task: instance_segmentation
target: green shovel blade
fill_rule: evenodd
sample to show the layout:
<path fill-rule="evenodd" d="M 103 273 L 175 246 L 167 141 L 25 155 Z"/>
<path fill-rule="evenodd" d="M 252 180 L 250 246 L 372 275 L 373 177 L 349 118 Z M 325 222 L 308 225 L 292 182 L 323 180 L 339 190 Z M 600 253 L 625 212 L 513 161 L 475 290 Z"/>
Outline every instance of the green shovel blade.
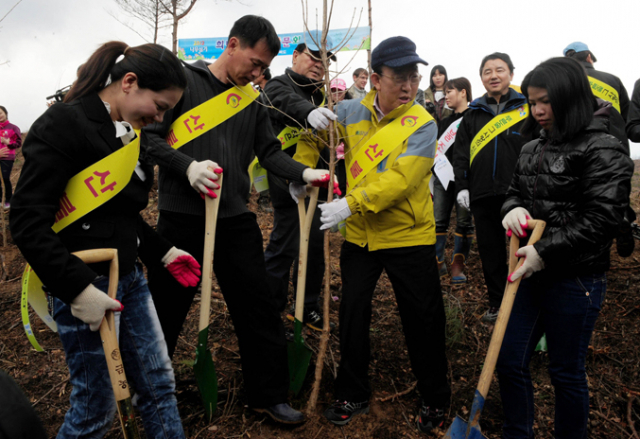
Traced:
<path fill-rule="evenodd" d="M 288 343 L 288 360 L 290 376 L 290 390 L 297 395 L 301 389 L 304 382 L 312 355 L 312 351 L 304 342 L 302 335 L 302 331 L 303 323 L 296 318 L 294 321 L 294 340 Z"/>
<path fill-rule="evenodd" d="M 194 365 L 194 370 L 199 390 L 201 395 L 205 410 L 205 415 L 210 423 L 217 407 L 217 377 L 211 353 L 207 346 L 209 326 L 199 332 L 198 339 L 198 345 L 196 349 L 196 357 Z"/>

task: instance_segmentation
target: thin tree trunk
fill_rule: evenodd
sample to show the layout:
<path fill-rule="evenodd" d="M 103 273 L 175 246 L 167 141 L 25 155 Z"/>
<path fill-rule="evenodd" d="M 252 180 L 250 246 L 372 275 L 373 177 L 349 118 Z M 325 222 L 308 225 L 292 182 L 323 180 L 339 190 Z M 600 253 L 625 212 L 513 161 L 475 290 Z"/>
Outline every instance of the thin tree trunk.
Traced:
<path fill-rule="evenodd" d="M 329 307 L 331 294 L 330 290 L 331 270 L 330 247 L 330 230 L 325 230 L 324 241 L 324 256 L 325 262 L 323 308 L 323 330 L 320 340 L 318 355 L 316 360 L 315 379 L 310 397 L 308 402 L 306 411 L 308 416 L 313 417 L 315 414 L 320 385 L 322 380 L 322 374 L 329 338 L 330 325 L 329 322 Z M 329 110 L 333 111 L 333 104 L 330 85 L 330 78 L 328 66 L 329 62 L 327 55 L 326 39 L 329 28 L 329 24 L 327 20 L 327 0 L 323 0 L 323 25 L 321 43 L 321 55 L 323 64 L 325 67 L 325 76 L 324 80 L 328 106 Z M 327 203 L 331 203 L 333 199 L 333 182 L 335 171 L 336 152 L 335 143 L 335 125 L 332 120 L 328 129 L 329 135 L 330 161 L 329 162 L 330 180 L 328 191 Z"/>
<path fill-rule="evenodd" d="M 4 207 L 6 198 L 5 197 L 6 191 L 6 187 L 4 182 L 4 178 L 3 177 L 0 181 L 2 189 L 2 197 L 1 199 L 2 205 L 0 206 L 1 212 L 0 211 L 2 217 L 1 220 L 2 225 L 3 243 L 3 247 L 7 246 L 7 236 L 6 229 L 7 231 L 6 223 Z"/>
<path fill-rule="evenodd" d="M 172 15 L 173 19 L 172 32 L 172 51 L 174 55 L 177 55 L 178 25 L 179 18 L 177 12 L 177 0 L 172 0 Z"/>

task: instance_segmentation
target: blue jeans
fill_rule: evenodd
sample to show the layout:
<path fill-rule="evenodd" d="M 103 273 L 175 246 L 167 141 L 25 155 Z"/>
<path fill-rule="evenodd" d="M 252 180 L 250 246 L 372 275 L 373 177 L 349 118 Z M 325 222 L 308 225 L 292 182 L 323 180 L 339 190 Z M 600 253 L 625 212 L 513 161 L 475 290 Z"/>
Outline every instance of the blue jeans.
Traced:
<path fill-rule="evenodd" d="M 459 205 L 456 201 L 456 194 L 454 182 L 450 182 L 446 191 L 437 176 L 433 175 L 434 183 L 433 200 L 435 224 L 436 224 L 436 233 L 446 233 L 449 226 L 452 210 L 455 205 L 456 212 L 456 227 L 455 232 L 461 235 L 469 235 L 473 234 L 473 225 L 471 219 L 471 212 Z"/>
<path fill-rule="evenodd" d="M 605 297 L 606 287 L 606 277 L 603 273 L 577 277 L 548 280 L 539 274 L 523 281 L 518 291 L 498 360 L 497 369 L 505 419 L 503 434 L 504 439 L 533 438 L 534 407 L 533 388 L 529 366 L 532 354 L 542 334 L 546 332 L 549 360 L 549 371 L 551 382 L 555 389 L 555 439 L 586 439 L 589 408 L 589 397 L 585 365 L 587 350 L 595 324 Z"/>
<path fill-rule="evenodd" d="M 126 375 L 131 388 L 139 395 L 138 406 L 148 438 L 185 438 L 177 406 L 174 375 L 164 338 L 141 266 L 137 263 L 133 271 L 119 280 L 117 298 L 124 306 L 124 310 L 114 316 Z M 54 317 L 65 352 L 73 389 L 70 396 L 70 407 L 57 438 L 102 438 L 113 424 L 116 408 L 114 395 L 110 381 L 99 332 L 92 332 L 87 324 L 72 316 L 69 305 L 58 299 L 54 299 Z M 107 291 L 108 277 L 101 276 L 92 284 L 102 291 Z"/>

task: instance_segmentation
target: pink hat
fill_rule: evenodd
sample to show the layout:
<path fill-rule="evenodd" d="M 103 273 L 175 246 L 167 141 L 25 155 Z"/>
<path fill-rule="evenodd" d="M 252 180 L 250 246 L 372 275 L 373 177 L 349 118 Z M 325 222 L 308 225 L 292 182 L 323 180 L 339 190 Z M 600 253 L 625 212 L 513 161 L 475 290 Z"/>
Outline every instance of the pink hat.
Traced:
<path fill-rule="evenodd" d="M 346 83 L 344 80 L 339 78 L 336 78 L 331 81 L 330 86 L 331 84 L 331 89 L 343 90 L 347 90 Z"/>

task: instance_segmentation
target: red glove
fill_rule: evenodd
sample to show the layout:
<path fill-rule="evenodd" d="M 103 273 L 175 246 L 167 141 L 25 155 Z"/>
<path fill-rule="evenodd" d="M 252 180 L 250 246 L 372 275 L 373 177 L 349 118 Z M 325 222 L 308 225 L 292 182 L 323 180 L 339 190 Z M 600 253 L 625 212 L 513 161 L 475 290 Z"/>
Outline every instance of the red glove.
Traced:
<path fill-rule="evenodd" d="M 200 264 L 188 253 L 178 249 L 176 247 L 172 247 L 162 259 L 162 262 L 173 277 L 184 287 L 195 287 L 198 283 L 201 275 Z"/>
<path fill-rule="evenodd" d="M 303 179 L 306 183 L 310 184 L 315 187 L 321 187 L 328 188 L 330 177 L 329 170 L 320 170 L 308 168 L 303 171 Z M 333 184 L 334 188 L 333 193 L 339 195 L 343 195 L 339 188 L 339 185 L 337 179 L 337 177 L 334 173 L 334 182 Z"/>

